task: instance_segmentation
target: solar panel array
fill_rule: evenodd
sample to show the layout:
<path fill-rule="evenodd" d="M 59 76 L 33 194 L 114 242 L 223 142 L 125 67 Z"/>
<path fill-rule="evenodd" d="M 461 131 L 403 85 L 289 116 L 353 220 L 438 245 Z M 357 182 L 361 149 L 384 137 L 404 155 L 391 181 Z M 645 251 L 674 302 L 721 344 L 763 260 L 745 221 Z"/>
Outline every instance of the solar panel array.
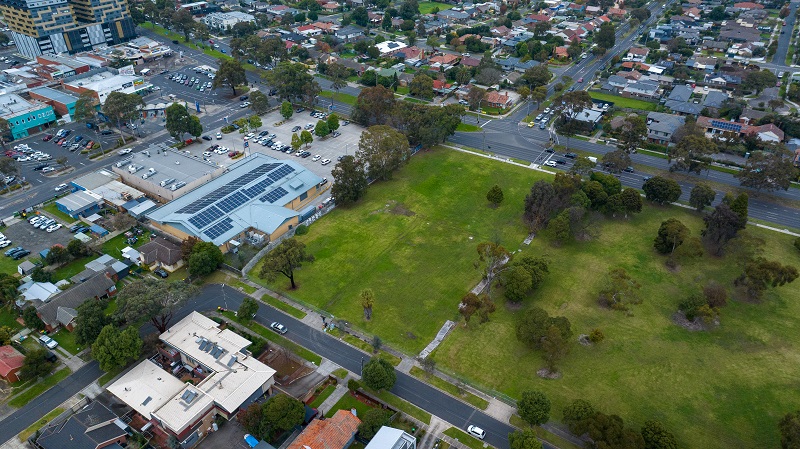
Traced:
<path fill-rule="evenodd" d="M 204 211 L 189 218 L 189 222 L 197 228 L 201 229 L 209 225 L 217 219 L 225 215 L 222 211 L 215 206 L 212 206 Z"/>
<path fill-rule="evenodd" d="M 287 194 L 288 192 L 284 189 L 282 187 L 278 187 L 278 188 L 263 196 L 259 199 L 263 202 L 267 202 L 271 204 Z"/>
<path fill-rule="evenodd" d="M 274 181 L 281 179 L 290 173 L 294 172 L 294 168 L 288 165 L 284 165 L 279 168 L 267 176 Z"/>
<path fill-rule="evenodd" d="M 226 217 L 222 220 L 211 227 L 204 232 L 204 234 L 213 240 L 227 232 L 233 228 L 231 219 Z"/>
<path fill-rule="evenodd" d="M 722 121 L 712 120 L 711 123 L 713 127 L 724 130 L 730 131 L 741 132 L 742 126 L 739 124 L 731 123 Z"/>
<path fill-rule="evenodd" d="M 266 191 L 266 188 L 276 182 L 268 177 L 267 178 L 252 186 L 247 188 L 240 191 L 249 197 L 251 199 Z"/>
<path fill-rule="evenodd" d="M 219 201 L 216 205 L 221 210 L 226 213 L 230 212 L 247 202 L 250 199 L 240 191 L 238 191 L 223 200 Z"/>
<path fill-rule="evenodd" d="M 200 199 L 196 200 L 176 212 L 186 214 L 197 212 L 221 199 L 247 184 L 267 173 L 284 164 L 278 163 L 263 164 L 238 178 L 224 185 Z"/>

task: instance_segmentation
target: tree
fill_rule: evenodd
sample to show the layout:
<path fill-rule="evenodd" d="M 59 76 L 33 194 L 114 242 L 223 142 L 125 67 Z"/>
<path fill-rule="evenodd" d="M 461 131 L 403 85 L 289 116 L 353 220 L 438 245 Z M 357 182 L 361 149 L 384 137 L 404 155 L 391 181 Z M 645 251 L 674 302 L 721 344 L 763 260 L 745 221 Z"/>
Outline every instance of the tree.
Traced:
<path fill-rule="evenodd" d="M 508 437 L 510 449 L 542 449 L 542 444 L 538 439 L 534 430 L 532 429 L 525 429 L 523 430 L 515 431 L 509 434 Z"/>
<path fill-rule="evenodd" d="M 31 279 L 35 282 L 52 282 L 52 272 L 44 270 L 41 266 L 38 266 L 32 270 L 31 275 Z"/>
<path fill-rule="evenodd" d="M 330 134 L 330 129 L 328 127 L 327 122 L 319 119 L 315 127 L 315 134 L 320 137 L 324 137 Z"/>
<path fill-rule="evenodd" d="M 644 118 L 638 115 L 633 114 L 626 117 L 624 120 L 620 130 L 620 140 L 623 144 L 625 151 L 629 153 L 635 151 L 644 139 L 647 134 L 647 125 Z"/>
<path fill-rule="evenodd" d="M 212 81 L 212 87 L 215 89 L 226 86 L 232 88 L 232 95 L 236 96 L 236 86 L 247 84 L 246 74 L 241 62 L 235 59 L 219 59 L 219 67 L 213 80 Z"/>
<path fill-rule="evenodd" d="M 732 201 L 726 202 L 730 207 L 732 211 L 738 215 L 740 219 L 740 228 L 745 229 L 748 218 L 748 208 L 749 198 L 746 193 L 739 193 Z M 726 197 L 723 201 L 727 200 L 727 194 Z"/>
<path fill-rule="evenodd" d="M 358 427 L 358 433 L 360 437 L 368 440 L 373 438 L 380 428 L 389 424 L 390 422 L 391 414 L 389 411 L 378 408 L 370 408 L 361 418 L 361 422 Z"/>
<path fill-rule="evenodd" d="M 542 341 L 543 358 L 549 371 L 553 373 L 557 371 L 557 364 L 567 356 L 570 350 L 569 342 L 565 339 L 560 329 L 556 325 L 551 325 L 548 329 Z"/>
<path fill-rule="evenodd" d="M 622 204 L 623 209 L 626 218 L 629 213 L 640 213 L 642 209 L 643 205 L 641 197 L 639 193 L 636 189 L 630 188 L 626 188 L 619 194 Z"/>
<path fill-rule="evenodd" d="M 258 115 L 262 115 L 267 113 L 269 109 L 269 97 L 262 92 L 258 90 L 254 90 L 250 95 L 250 100 L 251 104 L 250 108 Z"/>
<path fill-rule="evenodd" d="M 349 155 L 344 157 L 336 165 L 331 173 L 334 179 L 331 192 L 338 205 L 347 206 L 356 202 L 365 194 L 368 186 L 368 182 L 366 172 L 363 161 L 358 160 L 354 157 Z"/>
<path fill-rule="evenodd" d="M 179 141 L 183 140 L 183 134 L 189 132 L 190 122 L 190 115 L 187 109 L 183 104 L 174 103 L 166 108 L 164 113 L 166 120 L 165 126 L 171 136 Z"/>
<path fill-rule="evenodd" d="M 404 1 L 399 10 L 400 17 L 406 20 L 410 20 L 414 18 L 419 13 L 419 9 L 417 0 L 408 0 Z"/>
<path fill-rule="evenodd" d="M 692 188 L 690 195 L 689 204 L 698 211 L 703 211 L 705 207 L 711 205 L 716 195 L 716 193 L 711 187 L 704 183 L 698 183 Z"/>
<path fill-rule="evenodd" d="M 70 255 L 66 248 L 60 245 L 53 245 L 48 253 L 45 257 L 44 262 L 48 265 L 58 265 L 66 262 L 70 260 Z"/>
<path fill-rule="evenodd" d="M 11 343 L 12 336 L 16 333 L 15 330 L 8 326 L 0 326 L 0 346 L 10 345 Z"/>
<path fill-rule="evenodd" d="M 574 165 L 570 168 L 570 172 L 579 174 L 580 175 L 585 175 L 591 173 L 597 164 L 591 160 L 587 157 L 583 156 L 580 156 L 575 159 Z"/>
<path fill-rule="evenodd" d="M 678 445 L 675 436 L 664 427 L 659 421 L 651 420 L 647 420 L 642 427 L 641 434 L 645 444 L 643 449 L 677 449 Z"/>
<path fill-rule="evenodd" d="M 367 320 L 371 320 L 372 315 L 372 311 L 375 301 L 375 297 L 374 293 L 372 289 L 367 288 L 362 290 L 359 295 L 361 303 L 364 313 L 364 318 Z"/>
<path fill-rule="evenodd" d="M 224 256 L 221 252 L 218 246 L 211 242 L 198 242 L 193 248 L 190 256 L 187 261 L 189 275 L 194 276 L 203 277 L 215 271 L 224 260 Z"/>
<path fill-rule="evenodd" d="M 502 246 L 493 242 L 483 242 L 477 246 L 478 260 L 474 266 L 481 271 L 483 280 L 486 282 L 486 289 L 487 295 L 491 296 L 491 289 L 498 275 L 503 271 L 505 266 L 511 259 L 511 254 Z"/>
<path fill-rule="evenodd" d="M 541 391 L 524 391 L 517 403 L 517 407 L 518 413 L 523 420 L 532 425 L 541 425 L 549 421 L 549 416 L 551 408 L 550 400 Z"/>
<path fill-rule="evenodd" d="M 596 43 L 598 47 L 605 49 L 610 49 L 614 47 L 615 43 L 615 28 L 612 22 L 606 22 L 601 25 L 594 38 L 594 42 Z"/>
<path fill-rule="evenodd" d="M 143 320 L 149 320 L 154 327 L 161 333 L 166 332 L 175 312 L 183 306 L 197 291 L 196 287 L 181 282 L 169 283 L 161 279 L 146 277 L 132 282 L 117 295 L 117 310 L 114 317 L 130 324 L 138 323 Z"/>
<path fill-rule="evenodd" d="M 340 90 L 340 89 L 347 86 L 347 78 L 349 75 L 349 70 L 344 66 L 338 63 L 333 63 L 328 65 L 326 71 L 326 75 L 331 81 L 331 86 L 334 91 L 334 100 L 336 95 Z"/>
<path fill-rule="evenodd" d="M 434 94 L 433 89 L 433 80 L 429 76 L 422 74 L 417 74 L 412 80 L 409 86 L 409 91 L 412 96 L 423 98 L 432 98 Z"/>
<path fill-rule="evenodd" d="M 263 419 L 263 404 L 259 403 L 252 403 L 247 409 L 239 413 L 237 417 L 238 421 L 246 431 L 257 438 L 262 439 L 265 437 L 261 432 L 261 423 Z"/>
<path fill-rule="evenodd" d="M 273 282 L 279 273 L 290 279 L 292 290 L 297 288 L 294 277 L 294 270 L 301 267 L 304 262 L 312 262 L 314 259 L 312 255 L 306 253 L 305 244 L 296 240 L 294 237 L 283 241 L 263 258 L 264 263 L 259 274 L 260 278 Z"/>
<path fill-rule="evenodd" d="M 32 306 L 29 306 L 22 310 L 22 316 L 25 326 L 33 330 L 45 330 L 45 325 L 39 317 L 36 308 Z"/>
<path fill-rule="evenodd" d="M 734 238 L 741 228 L 741 217 L 731 210 L 727 204 L 722 203 L 716 206 L 713 212 L 704 216 L 705 228 L 701 233 L 705 242 L 716 255 L 720 255 L 728 241 Z"/>
<path fill-rule="evenodd" d="M 23 362 L 23 365 L 20 371 L 20 378 L 26 380 L 34 379 L 45 376 L 53 371 L 55 364 L 47 360 L 47 350 L 43 348 L 35 348 L 35 349 L 28 351 Z"/>
<path fill-rule="evenodd" d="M 546 86 L 540 86 L 533 88 L 530 92 L 530 96 L 531 100 L 536 102 L 538 108 L 541 102 L 547 98 L 547 90 Z"/>
<path fill-rule="evenodd" d="M 734 281 L 734 285 L 743 288 L 751 300 L 760 300 L 769 287 L 775 288 L 793 282 L 800 274 L 795 266 L 783 265 L 777 261 L 769 261 L 762 257 L 757 257 L 746 265 L 743 273 Z"/>
<path fill-rule="evenodd" d="M 499 185 L 495 184 L 487 193 L 487 200 L 495 207 L 502 203 L 504 196 L 503 192 Z"/>
<path fill-rule="evenodd" d="M 106 301 L 92 300 L 88 300 L 76 308 L 77 312 L 76 323 L 74 331 L 77 344 L 84 347 L 93 344 L 104 327 L 109 324 L 109 318 L 105 313 Z"/>
<path fill-rule="evenodd" d="M 563 409 L 563 421 L 568 427 L 571 433 L 575 435 L 584 435 L 588 430 L 588 421 L 596 415 L 597 413 L 591 403 L 581 399 L 577 399 Z"/>
<path fill-rule="evenodd" d="M 603 164 L 608 171 L 612 173 L 619 173 L 631 165 L 631 159 L 628 153 L 622 149 L 618 149 L 605 154 L 602 158 Z"/>
<path fill-rule="evenodd" d="M 281 105 L 280 112 L 284 119 L 288 120 L 293 115 L 294 111 L 292 105 L 289 101 L 284 101 Z"/>
<path fill-rule="evenodd" d="M 362 375 L 362 380 L 367 387 L 376 390 L 387 390 L 392 388 L 396 381 L 396 374 L 393 365 L 386 360 L 380 357 L 372 357 L 369 362 L 364 365 Z"/>
<path fill-rule="evenodd" d="M 742 84 L 742 88 L 749 90 L 755 90 L 757 95 L 765 88 L 775 86 L 778 80 L 776 75 L 772 71 L 765 69 L 758 71 L 749 71 L 745 77 Z"/>
<path fill-rule="evenodd" d="M 307 149 L 309 147 L 307 146 L 313 142 L 313 138 L 312 134 L 308 131 L 307 130 L 303 130 L 300 134 L 300 139 L 306 146 Z"/>
<path fill-rule="evenodd" d="M 390 180 L 393 172 L 410 159 L 410 150 L 407 138 L 402 134 L 387 125 L 376 125 L 369 128 L 361 134 L 358 150 L 356 156 L 359 160 L 363 160 L 366 165 L 369 178 L 377 180 Z"/>
<path fill-rule="evenodd" d="M 615 268 L 609 271 L 605 280 L 605 285 L 599 294 L 599 300 L 602 305 L 617 310 L 627 310 L 628 305 L 642 303 L 638 293 L 642 286 L 636 281 L 622 268 Z"/>
<path fill-rule="evenodd" d="M 504 294 L 507 299 L 512 302 L 517 303 L 521 302 L 530 290 L 532 282 L 531 276 L 522 266 L 515 266 L 507 270 L 504 274 L 502 283 L 505 289 Z"/>
<path fill-rule="evenodd" d="M 236 315 L 239 320 L 245 322 L 249 322 L 255 315 L 258 311 L 259 307 L 259 303 L 254 299 L 248 296 L 245 296 L 242 301 L 237 311 Z"/>
<path fill-rule="evenodd" d="M 122 123 L 128 123 L 137 119 L 140 115 L 139 108 L 144 106 L 144 102 L 142 96 L 135 94 L 127 94 L 119 92 L 111 92 L 108 95 L 102 107 L 103 113 L 111 120 L 115 122 L 119 129 Z M 124 133 L 122 136 L 124 143 Z"/>
<path fill-rule="evenodd" d="M 308 69 L 306 65 L 284 61 L 278 64 L 273 70 L 266 72 L 265 76 L 270 85 L 276 89 L 278 97 L 282 99 L 291 101 L 304 100 L 309 104 L 313 104 L 317 95 L 321 90 L 318 84 L 312 75 L 308 73 Z"/>
<path fill-rule="evenodd" d="M 19 174 L 19 164 L 13 158 L 9 157 L 2 156 L 0 159 L 0 173 L 7 176 L 15 176 Z M 0 142 L 2 142 L 3 138 L 6 135 L 0 131 Z"/>
<path fill-rule="evenodd" d="M 369 126 L 375 124 L 381 125 L 386 124 L 394 109 L 395 105 L 395 100 L 394 93 L 390 90 L 380 85 L 362 89 L 357 98 L 356 103 L 351 115 L 353 121 L 365 126 Z"/>
<path fill-rule="evenodd" d="M 520 82 L 526 83 L 530 88 L 535 90 L 537 87 L 544 86 L 550 81 L 552 75 L 546 65 L 540 64 L 526 70 L 520 78 Z"/>
<path fill-rule="evenodd" d="M 591 96 L 585 90 L 578 90 L 563 94 L 554 100 L 555 109 L 559 112 L 560 118 L 557 123 L 559 127 L 559 132 L 568 137 L 575 134 L 582 125 L 575 119 L 584 109 L 589 108 L 593 105 Z M 567 148 L 570 141 L 567 140 Z"/>
<path fill-rule="evenodd" d="M 85 123 L 94 121 L 97 116 L 97 107 L 100 103 L 97 99 L 97 93 L 91 90 L 87 90 L 82 92 L 75 104 L 74 111 L 72 117 L 74 121 Z"/>
<path fill-rule="evenodd" d="M 337 130 L 340 126 L 339 118 L 338 118 L 337 114 L 333 113 L 327 117 L 326 122 L 328 129 L 332 132 Z"/>
<path fill-rule="evenodd" d="M 92 346 L 92 355 L 98 362 L 101 369 L 107 372 L 119 367 L 123 367 L 131 360 L 138 358 L 141 352 L 143 343 L 138 334 L 138 330 L 136 326 L 130 326 L 121 332 L 116 326 L 109 324 L 103 327 Z"/>
<path fill-rule="evenodd" d="M 523 219 L 528 225 L 530 229 L 534 232 L 546 227 L 550 220 L 557 211 L 557 200 L 555 190 L 552 184 L 545 181 L 541 180 L 534 183 L 529 194 L 525 197 Z"/>
<path fill-rule="evenodd" d="M 783 147 L 778 147 L 769 152 L 765 151 L 754 151 L 747 160 L 744 168 L 735 174 L 742 186 L 754 188 L 758 190 L 763 190 L 772 191 L 780 189 L 787 190 L 791 184 L 791 182 L 797 178 L 797 170 L 793 165 L 793 158 L 791 153 Z"/>
<path fill-rule="evenodd" d="M 517 89 L 517 93 L 519 94 L 521 101 L 525 101 L 526 100 L 530 97 L 531 91 L 529 87 L 525 86 L 522 86 Z"/>
<path fill-rule="evenodd" d="M 264 434 L 279 434 L 294 428 L 302 424 L 305 416 L 305 410 L 302 402 L 283 393 L 271 396 L 263 406 L 261 428 L 267 430 Z"/>
<path fill-rule="evenodd" d="M 180 8 L 172 14 L 170 22 L 177 32 L 183 33 L 185 42 L 188 42 L 190 38 L 190 33 L 195 29 L 195 21 L 190 11 Z"/>
<path fill-rule="evenodd" d="M 690 233 L 689 229 L 681 222 L 674 218 L 671 218 L 661 223 L 657 236 L 654 241 L 654 246 L 656 250 L 662 254 L 673 254 L 676 249 L 689 237 Z"/>
<path fill-rule="evenodd" d="M 484 67 L 476 74 L 475 79 L 479 84 L 490 86 L 497 84 L 501 79 L 503 75 L 501 71 L 494 67 Z"/>
<path fill-rule="evenodd" d="M 518 323 L 515 330 L 517 339 L 524 344 L 535 350 L 541 349 L 548 329 L 552 326 L 558 327 L 564 340 L 569 340 L 572 336 L 571 326 L 568 320 L 564 317 L 550 317 L 546 311 L 538 307 L 530 307 L 524 314 Z"/>
<path fill-rule="evenodd" d="M 670 171 L 683 171 L 699 173 L 703 170 L 709 168 L 708 156 L 717 152 L 717 147 L 715 143 L 701 134 L 693 134 L 682 137 L 675 146 L 670 147 L 668 151 L 669 162 L 676 162 L 670 166 Z M 687 132 L 694 132 L 691 129 Z"/>
<path fill-rule="evenodd" d="M 291 138 L 291 142 L 290 144 L 293 150 L 296 151 L 302 146 L 302 142 L 300 138 L 297 133 L 293 133 Z"/>
<path fill-rule="evenodd" d="M 778 426 L 781 437 L 781 449 L 796 449 L 800 448 L 800 410 L 788 413 L 779 422 Z"/>
<path fill-rule="evenodd" d="M 486 95 L 486 91 L 478 86 L 473 85 L 468 92 L 467 97 L 467 102 L 470 109 L 473 110 L 480 111 L 480 105 Z"/>
<path fill-rule="evenodd" d="M 678 200 L 681 194 L 681 189 L 677 182 L 671 179 L 658 176 L 655 176 L 645 181 L 642 188 L 647 199 L 661 205 L 672 203 Z"/>

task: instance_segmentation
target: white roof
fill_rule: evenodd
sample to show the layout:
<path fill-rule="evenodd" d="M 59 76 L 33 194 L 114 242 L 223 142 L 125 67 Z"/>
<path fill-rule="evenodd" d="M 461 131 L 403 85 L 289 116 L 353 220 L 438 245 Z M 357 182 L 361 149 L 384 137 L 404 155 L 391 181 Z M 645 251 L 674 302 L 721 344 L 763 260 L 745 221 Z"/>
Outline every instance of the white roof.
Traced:
<path fill-rule="evenodd" d="M 195 387 L 190 384 L 181 384 L 186 386 L 166 402 L 163 407 L 152 413 L 153 417 L 157 419 L 164 425 L 171 429 L 176 433 L 180 433 L 187 427 L 198 420 L 213 406 L 214 402 L 212 397 L 200 391 Z"/>
<path fill-rule="evenodd" d="M 151 413 L 157 410 L 184 389 L 185 384 L 175 377 L 165 371 L 158 365 L 148 359 L 138 364 L 106 389 L 148 419 L 151 417 Z"/>
<path fill-rule="evenodd" d="M 416 439 L 402 430 L 386 426 L 382 426 L 370 441 L 365 449 L 393 449 L 398 448 L 411 447 L 411 443 Z"/>

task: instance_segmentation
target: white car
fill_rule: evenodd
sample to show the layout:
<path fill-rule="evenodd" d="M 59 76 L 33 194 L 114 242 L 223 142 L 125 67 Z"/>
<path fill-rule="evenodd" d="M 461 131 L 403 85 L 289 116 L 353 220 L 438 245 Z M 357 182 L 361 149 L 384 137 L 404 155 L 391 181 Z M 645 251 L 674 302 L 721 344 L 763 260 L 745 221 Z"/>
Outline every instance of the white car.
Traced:
<path fill-rule="evenodd" d="M 554 167 L 558 166 L 557 165 L 555 161 L 548 161 L 544 163 L 545 166 Z"/>
<path fill-rule="evenodd" d="M 55 168 L 51 167 L 45 167 L 40 171 L 43 173 L 47 173 L 54 172 L 55 170 Z"/>
<path fill-rule="evenodd" d="M 252 138 L 255 136 L 255 133 L 251 132 L 249 133 L 245 136 L 247 139 L 251 139 Z"/>
<path fill-rule="evenodd" d="M 49 349 L 54 349 L 58 346 L 58 342 L 57 342 L 48 336 L 44 335 L 43 335 L 39 337 L 39 339 L 40 344 L 41 344 Z"/>
<path fill-rule="evenodd" d="M 54 188 L 56 192 L 59 192 L 68 188 L 68 185 L 64 183 L 63 183 Z"/>
<path fill-rule="evenodd" d="M 486 436 L 486 432 L 482 429 L 479 427 L 472 425 L 471 425 L 467 427 L 467 433 L 479 439 L 483 440 Z"/>
<path fill-rule="evenodd" d="M 62 224 L 56 224 L 51 226 L 45 229 L 49 233 L 56 231 L 62 227 Z"/>
<path fill-rule="evenodd" d="M 221 132 L 217 132 L 216 135 L 216 139 L 218 140 L 222 139 L 222 134 Z"/>
<path fill-rule="evenodd" d="M 0 248 L 4 248 L 8 246 L 12 243 L 11 240 L 0 240 Z"/>
<path fill-rule="evenodd" d="M 209 151 L 205 151 L 203 154 L 203 156 L 207 158 L 212 156 L 212 153 Z"/>
<path fill-rule="evenodd" d="M 321 161 L 321 165 L 329 165 L 327 164 L 331 163 L 331 160 L 330 159 L 324 159 Z"/>
<path fill-rule="evenodd" d="M 284 334 L 287 332 L 287 328 L 282 324 L 277 322 L 273 322 L 270 326 L 271 329 L 280 334 Z"/>
<path fill-rule="evenodd" d="M 17 159 L 18 162 L 26 162 L 31 160 L 31 158 L 27 156 L 22 156 Z"/>
<path fill-rule="evenodd" d="M 312 161 L 315 162 L 321 159 L 321 155 L 316 155 L 312 157 Z"/>
<path fill-rule="evenodd" d="M 128 148 L 126 149 L 121 150 L 117 153 L 120 155 L 124 155 L 128 154 L 132 152 L 132 149 Z"/>

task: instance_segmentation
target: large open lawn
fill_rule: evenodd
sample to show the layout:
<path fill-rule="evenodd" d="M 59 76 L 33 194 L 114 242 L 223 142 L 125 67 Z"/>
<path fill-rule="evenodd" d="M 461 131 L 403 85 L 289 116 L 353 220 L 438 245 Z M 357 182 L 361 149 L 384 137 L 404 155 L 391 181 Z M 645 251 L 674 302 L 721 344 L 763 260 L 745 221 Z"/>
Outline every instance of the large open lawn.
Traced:
<path fill-rule="evenodd" d="M 433 12 L 434 8 L 438 8 L 439 12 L 453 8 L 454 5 L 444 3 L 428 1 L 419 2 L 419 10 L 421 14 L 428 14 Z"/>
<path fill-rule="evenodd" d="M 604 221 L 598 240 L 555 248 L 544 234 L 536 238 L 526 253 L 543 254 L 551 260 L 550 274 L 541 289 L 525 302 L 523 310 L 512 311 L 501 304 L 487 325 L 459 326 L 434 354 L 438 367 L 457 372 L 475 383 L 517 398 L 526 389 L 542 390 L 553 400 L 553 417 L 560 420 L 562 408 L 574 399 L 585 398 L 605 412 L 618 414 L 637 430 L 645 419 L 660 419 L 678 438 L 680 447 L 779 447 L 777 423 L 783 414 L 798 408 L 797 396 L 785 393 L 797 389 L 795 368 L 800 357 L 800 290 L 796 282 L 768 294 L 761 305 L 733 301 L 721 311 L 721 326 L 710 332 L 690 332 L 672 323 L 671 317 L 679 301 L 711 279 L 729 286 L 741 271 L 734 256 L 718 259 L 707 256 L 672 273 L 664 266 L 664 259 L 653 252 L 652 243 L 658 225 L 668 217 L 677 217 L 697 235 L 703 223 L 696 213 L 677 208 L 658 208 L 647 204 L 643 213 L 628 220 Z M 575 336 L 600 327 L 607 339 L 593 348 L 575 344 L 561 369 L 563 377 L 557 380 L 543 380 L 535 372 L 544 365 L 539 355 L 516 341 L 514 324 L 527 307 L 534 304 L 570 319 Z M 642 284 L 643 304 L 632 307 L 630 315 L 600 308 L 596 300 L 604 273 L 615 267 L 623 267 Z M 765 239 L 764 256 L 800 267 L 800 253 L 791 246 L 792 237 L 753 228 L 747 232 Z"/>
<path fill-rule="evenodd" d="M 611 102 L 618 108 L 628 108 L 637 109 L 645 111 L 654 111 L 656 107 L 656 103 L 624 97 L 616 95 L 592 91 L 589 91 L 590 96 L 595 99 Z"/>
<path fill-rule="evenodd" d="M 295 272 L 299 289 L 288 294 L 329 312 L 370 334 L 378 334 L 385 342 L 415 355 L 429 343 L 446 320 L 458 318 L 457 306 L 465 293 L 479 281 L 481 276 L 473 265 L 477 257 L 476 246 L 481 242 L 497 239 L 512 250 L 519 247 L 527 232 L 521 225 L 519 208 L 530 185 L 536 179 L 546 175 L 449 150 L 442 149 L 419 154 L 390 181 L 371 186 L 365 198 L 352 209 L 339 208 L 312 225 L 309 234 L 299 237 L 317 260 Z M 371 321 L 365 321 L 358 293 L 365 288 L 373 288 L 376 298 Z M 505 200 L 498 209 L 489 208 L 485 195 L 496 182 L 504 189 Z M 270 286 L 281 291 L 289 287 L 287 278 L 280 278 Z M 255 275 L 261 268 L 259 263 L 251 274 L 252 278 L 261 282 Z"/>

